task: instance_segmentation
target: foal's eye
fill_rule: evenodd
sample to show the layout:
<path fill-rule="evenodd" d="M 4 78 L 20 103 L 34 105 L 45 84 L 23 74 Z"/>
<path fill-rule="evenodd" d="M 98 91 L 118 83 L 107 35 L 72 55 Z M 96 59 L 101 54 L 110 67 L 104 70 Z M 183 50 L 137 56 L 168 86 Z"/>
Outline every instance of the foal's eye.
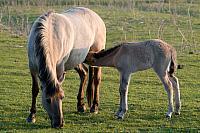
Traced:
<path fill-rule="evenodd" d="M 47 103 L 51 104 L 49 103 L 51 103 L 51 99 L 46 99 Z"/>

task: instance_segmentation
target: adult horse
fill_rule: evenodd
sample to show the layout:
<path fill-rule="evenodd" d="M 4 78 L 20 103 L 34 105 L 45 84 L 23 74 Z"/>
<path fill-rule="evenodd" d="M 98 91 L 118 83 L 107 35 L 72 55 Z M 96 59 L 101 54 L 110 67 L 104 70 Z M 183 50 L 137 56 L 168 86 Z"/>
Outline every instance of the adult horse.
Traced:
<path fill-rule="evenodd" d="M 96 13 L 89 9 L 81 7 L 75 7 L 77 8 L 72 8 L 60 14 L 52 12 L 49 12 L 39 17 L 34 23 L 31 29 L 28 42 L 28 49 L 29 67 L 32 78 L 32 105 L 29 116 L 27 119 L 28 122 L 35 122 L 36 104 L 36 98 L 39 92 L 38 79 L 39 78 L 41 84 L 42 92 L 42 103 L 50 118 L 52 127 L 57 128 L 62 127 L 63 123 L 62 100 L 64 96 L 64 92 L 61 87 L 61 85 L 64 79 L 65 73 L 67 70 L 75 68 L 79 74 L 81 79 L 79 93 L 77 97 L 78 101 L 77 107 L 79 111 L 84 110 L 84 105 L 83 101 L 84 93 L 83 89 L 87 79 L 87 67 L 82 63 L 89 51 L 97 52 L 105 48 L 106 34 L 106 30 L 105 25 L 103 21 Z M 96 112 L 98 104 L 99 81 L 100 82 L 101 68 L 94 68 L 90 67 L 89 71 L 90 73 L 88 87 L 88 98 L 90 101 L 91 95 L 94 95 L 94 99 L 93 104 L 91 108 L 91 112 Z M 92 86 L 95 86 L 95 92 L 91 93 Z"/>

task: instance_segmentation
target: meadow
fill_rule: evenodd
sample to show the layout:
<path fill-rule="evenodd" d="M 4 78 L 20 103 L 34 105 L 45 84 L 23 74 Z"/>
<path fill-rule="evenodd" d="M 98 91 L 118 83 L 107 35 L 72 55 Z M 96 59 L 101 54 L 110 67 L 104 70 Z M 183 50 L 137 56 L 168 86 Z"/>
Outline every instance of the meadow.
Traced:
<path fill-rule="evenodd" d="M 200 4 L 199 0 L 126 0 L 46 0 L 42 1 L 36 0 L 0 0 L 0 132 L 116 132 L 114 133 L 123 132 L 200 132 L 200 42 Z M 76 98 L 79 86 L 79 76 L 74 70 L 68 71 L 63 86 L 65 93 L 65 97 L 63 101 L 63 109 L 65 124 L 63 129 L 52 129 L 47 114 L 43 108 L 41 102 L 41 93 L 37 99 L 37 119 L 35 124 L 26 123 L 26 119 L 29 114 L 31 103 L 31 78 L 28 67 L 27 52 L 27 36 L 32 23 L 40 15 L 49 10 L 53 10 L 59 13 L 73 6 L 82 6 L 90 8 L 99 14 L 105 22 L 107 29 L 107 38 L 106 49 L 116 45 L 121 42 L 136 41 L 142 41 L 150 39 L 159 38 L 167 42 L 176 48 L 178 55 L 178 63 L 184 66 L 183 69 L 179 69 L 176 74 L 179 79 L 181 94 L 182 108 L 180 116 L 174 116 L 170 119 L 165 118 L 165 114 L 167 110 L 167 95 L 161 83 L 155 73 L 151 70 L 134 73 L 131 80 L 128 97 L 129 109 L 124 120 L 119 120 L 114 117 L 114 113 L 117 111 L 119 104 L 119 75 L 116 69 L 110 68 L 103 68 L 102 82 L 100 86 L 100 109 L 98 114 L 90 114 L 88 109 L 86 113 L 77 113 L 76 108 Z"/>

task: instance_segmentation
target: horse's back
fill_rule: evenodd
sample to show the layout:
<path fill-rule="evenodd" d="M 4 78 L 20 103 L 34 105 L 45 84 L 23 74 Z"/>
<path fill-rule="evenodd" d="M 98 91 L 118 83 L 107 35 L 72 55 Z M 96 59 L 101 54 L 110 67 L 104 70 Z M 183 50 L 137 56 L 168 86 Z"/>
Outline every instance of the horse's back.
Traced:
<path fill-rule="evenodd" d="M 70 69 L 74 67 L 78 64 L 82 63 L 85 59 L 86 56 L 89 51 L 93 51 L 97 52 L 105 48 L 106 34 L 106 30 L 105 25 L 103 21 L 96 13 L 91 10 L 87 8 L 81 7 L 76 7 L 66 11 L 63 13 L 62 14 L 66 16 L 72 24 L 73 30 L 74 28 L 74 39 L 73 48 L 66 63 L 65 62 L 65 67 L 66 69 Z"/>
<path fill-rule="evenodd" d="M 43 38 L 40 41 L 45 51 L 48 51 L 49 55 L 48 59 L 52 62 L 57 62 L 59 67 L 65 65 L 65 69 L 71 69 L 83 62 L 89 50 L 99 51 L 105 48 L 106 32 L 105 25 L 103 21 L 96 13 L 89 9 L 81 7 L 77 7 L 68 10 L 60 14 L 58 13 L 47 13 L 41 16 L 34 22 L 29 38 L 28 48 L 29 60 L 29 64 L 30 68 L 37 67 L 37 60 L 35 56 L 36 51 L 35 48 L 37 40 L 38 33 L 42 33 Z"/>
<path fill-rule="evenodd" d="M 77 35 L 75 41 L 75 48 L 78 47 L 85 45 L 89 45 L 91 50 L 96 52 L 101 50 L 105 48 L 106 34 L 106 28 L 104 23 L 100 16 L 93 11 L 87 8 L 81 7 L 76 7 L 65 11 L 63 14 L 68 18 L 69 18 L 72 23 L 73 23 L 76 34 Z M 83 39 L 85 44 L 82 43 Z"/>

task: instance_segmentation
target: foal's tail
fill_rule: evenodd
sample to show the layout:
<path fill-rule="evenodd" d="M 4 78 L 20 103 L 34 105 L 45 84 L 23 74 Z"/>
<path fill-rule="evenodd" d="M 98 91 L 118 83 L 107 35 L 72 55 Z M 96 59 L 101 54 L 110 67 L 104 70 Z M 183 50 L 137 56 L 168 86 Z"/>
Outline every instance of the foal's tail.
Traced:
<path fill-rule="evenodd" d="M 177 54 L 175 49 L 173 47 L 171 50 L 171 62 L 169 68 L 169 72 L 168 72 L 171 77 L 172 77 L 175 72 L 177 69 L 177 59 L 176 61 L 177 57 Z"/>

